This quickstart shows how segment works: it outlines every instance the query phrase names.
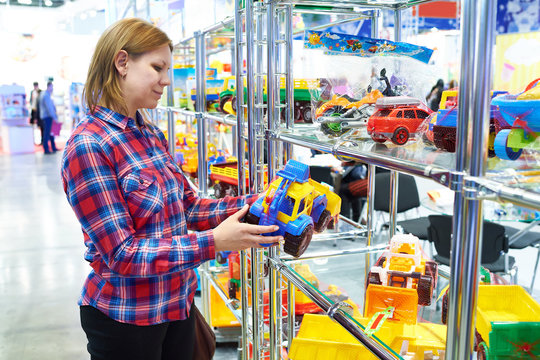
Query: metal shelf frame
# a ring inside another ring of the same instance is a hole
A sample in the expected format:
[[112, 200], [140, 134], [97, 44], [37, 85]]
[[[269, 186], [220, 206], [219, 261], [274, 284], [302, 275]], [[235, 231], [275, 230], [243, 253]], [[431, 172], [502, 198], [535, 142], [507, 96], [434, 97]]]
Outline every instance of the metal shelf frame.
[[[392, 170], [390, 220], [394, 226], [397, 204], [398, 172], [429, 178], [455, 191], [454, 220], [453, 230], [456, 240], [452, 249], [446, 358], [471, 358], [478, 287], [477, 278], [482, 234], [482, 199], [510, 202], [522, 206], [540, 209], [540, 194], [516, 188], [485, 178], [486, 155], [484, 151], [488, 136], [490, 74], [494, 37], [494, 6], [487, 0], [462, 0], [461, 23], [461, 42], [462, 48], [456, 165], [454, 169], [416, 163], [379, 154], [361, 152], [343, 143], [333, 145], [304, 138], [287, 131], [293, 124], [292, 18], [294, 12], [346, 15], [375, 18], [379, 16], [378, 9], [386, 8], [394, 11], [395, 30], [394, 40], [401, 41], [401, 10], [430, 0], [384, 2], [347, 0], [330, 1], [236, 0], [234, 15], [183, 40], [180, 45], [186, 49], [195, 41], [197, 103], [195, 112], [173, 108], [170, 101], [168, 111], [170, 123], [174, 112], [197, 119], [199, 146], [199, 179], [206, 179], [206, 145], [207, 121], [217, 121], [236, 127], [236, 153], [240, 163], [246, 158], [245, 145], [247, 141], [249, 177], [246, 185], [245, 166], [239, 166], [239, 194], [258, 193], [263, 189], [263, 163], [268, 163], [268, 179], [272, 179], [275, 172], [292, 154], [292, 145], [307, 147], [342, 157], [354, 158], [369, 163], [368, 216], [366, 249], [371, 249], [375, 165]], [[241, 253], [241, 290], [242, 310], [234, 312], [242, 323], [242, 359], [281, 359], [280, 347], [290, 345], [294, 329], [294, 284], [376, 355], [382, 359], [401, 359], [396, 355], [366, 337], [362, 331], [336, 304], [332, 304], [304, 284], [303, 280], [287, 269], [286, 262], [295, 260], [281, 255], [276, 248], [271, 248], [267, 255], [256, 249]], [[205, 67], [207, 54], [206, 36], [231, 25], [235, 28], [233, 52], [237, 89], [237, 117], [206, 113]], [[281, 294], [283, 281], [288, 284], [288, 335], [283, 340]], [[262, 295], [265, 287], [269, 290], [270, 309], [269, 324], [264, 325]], [[208, 286], [216, 286], [207, 265], [202, 271], [204, 280], [203, 291], [208, 293]], [[285, 106], [279, 98], [279, 77], [285, 75], [286, 80]], [[207, 181], [200, 181], [199, 196], [208, 197]], [[340, 256], [348, 251], [311, 255], [315, 257]], [[286, 129], [280, 129], [280, 111], [285, 111]], [[267, 83], [267, 103], [263, 102], [264, 78]], [[228, 306], [233, 308], [223, 292], [218, 292]], [[373, 21], [372, 36], [377, 34], [377, 21]], [[267, 159], [263, 159], [263, 143], [267, 144]], [[269, 268], [269, 277], [263, 277], [265, 263]], [[204, 314], [208, 316], [208, 302], [205, 298]], [[325, 7], [317, 9], [305, 9], [305, 5]], [[369, 271], [369, 257], [366, 253], [366, 271]], [[251, 289], [251, 306], [247, 306]], [[241, 70], [245, 59], [246, 73]], [[174, 126], [169, 135], [174, 139]], [[364, 249], [356, 251], [362, 255]]]

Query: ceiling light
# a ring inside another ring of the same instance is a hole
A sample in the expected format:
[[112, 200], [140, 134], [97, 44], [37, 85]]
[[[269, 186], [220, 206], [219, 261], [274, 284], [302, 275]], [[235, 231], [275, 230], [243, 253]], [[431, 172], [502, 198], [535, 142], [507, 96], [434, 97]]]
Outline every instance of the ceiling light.
[[95, 17], [97, 15], [97, 11], [95, 10], [91, 10], [90, 13], [90, 17]]
[[85, 13], [81, 13], [80, 15], [80, 19], [83, 20], [85, 20], [87, 18], [87, 14]]
[[18, 3], [24, 5], [30, 5], [32, 4], [32, 0], [17, 0]]
[[50, 0], [45, 0], [44, 2], [45, 6], [49, 6], [49, 7], [53, 5], [52, 1]]

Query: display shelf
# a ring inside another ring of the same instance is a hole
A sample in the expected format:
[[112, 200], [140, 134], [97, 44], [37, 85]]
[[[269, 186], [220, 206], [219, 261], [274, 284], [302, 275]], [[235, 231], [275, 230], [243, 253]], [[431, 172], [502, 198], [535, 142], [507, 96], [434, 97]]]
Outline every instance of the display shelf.
[[312, 0], [278, 0], [277, 3], [285, 3], [292, 4], [295, 6], [308, 6], [316, 9], [319, 11], [323, 11], [325, 7], [331, 10], [336, 11], [341, 8], [355, 8], [364, 7], [373, 9], [374, 8], [385, 8], [395, 10], [400, 10], [432, 1], [433, 0], [358, 0], [320, 0], [316, 1]]

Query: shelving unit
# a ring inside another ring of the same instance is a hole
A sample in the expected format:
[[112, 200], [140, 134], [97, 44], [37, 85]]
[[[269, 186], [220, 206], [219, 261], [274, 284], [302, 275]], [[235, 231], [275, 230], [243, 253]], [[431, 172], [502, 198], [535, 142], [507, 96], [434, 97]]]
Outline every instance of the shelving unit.
[[[388, 149], [369, 142], [333, 139], [321, 136], [312, 126], [293, 124], [292, 14], [298, 12], [348, 15], [351, 19], [366, 18], [375, 19], [380, 15], [377, 9], [386, 8], [394, 11], [395, 33], [394, 40], [401, 41], [401, 10], [430, 1], [362, 1], [352, 0], [328, 1], [235, 0], [235, 15], [215, 25], [197, 32], [184, 43], [195, 41], [197, 105], [194, 112], [169, 107], [169, 141], [174, 152], [174, 112], [196, 118], [199, 143], [199, 196], [207, 197], [206, 138], [208, 121], [218, 121], [235, 127], [236, 141], [235, 155], [240, 159], [246, 158], [245, 149], [246, 141], [249, 176], [246, 187], [244, 166], [239, 166], [239, 194], [259, 193], [263, 186], [263, 164], [268, 164], [268, 180], [292, 155], [292, 145], [307, 147], [340, 157], [353, 158], [369, 164], [368, 223], [366, 227], [358, 226], [365, 235], [365, 245], [359, 249], [337, 253], [317, 254], [312, 257], [364, 255], [364, 272], [370, 271], [370, 255], [382, 249], [371, 245], [375, 165], [392, 170], [390, 216], [390, 237], [395, 229], [398, 172], [424, 177], [446, 186], [455, 192], [453, 232], [458, 240], [453, 246], [451, 269], [460, 269], [459, 274], [450, 271], [450, 287], [446, 359], [466, 359], [472, 354], [471, 343], [474, 332], [476, 301], [478, 290], [478, 274], [482, 229], [482, 199], [512, 202], [517, 205], [540, 209], [540, 194], [485, 177], [486, 152], [489, 118], [489, 90], [491, 86], [491, 58], [494, 33], [494, 6], [488, 0], [462, 0], [462, 45], [458, 139], [455, 155], [426, 149], [420, 154], [403, 148]], [[237, 302], [228, 300], [224, 291], [217, 291], [242, 324], [242, 359], [281, 359], [281, 347], [288, 347], [294, 333], [294, 286], [298, 288], [380, 359], [403, 359], [385, 344], [365, 335], [361, 325], [350, 316], [340, 302], [334, 302], [312, 287], [291, 268], [289, 260], [274, 247], [267, 252], [256, 249], [241, 253], [241, 311]], [[205, 75], [207, 51], [206, 37], [228, 26], [234, 26], [235, 40], [233, 54], [237, 88], [237, 117], [206, 113]], [[208, 286], [218, 287], [214, 270], [204, 265], [201, 272], [203, 294], [208, 293]], [[269, 319], [264, 318], [263, 288], [269, 290]], [[280, 80], [285, 78], [286, 98], [280, 100]], [[283, 290], [288, 291], [287, 306], [281, 303]], [[205, 316], [209, 314], [208, 299], [203, 299]], [[372, 21], [372, 35], [377, 36], [376, 21]], [[285, 113], [285, 125], [281, 124], [281, 112]], [[265, 278], [265, 264], [269, 265], [269, 275]], [[287, 321], [287, 334], [283, 330], [283, 321]], [[266, 78], [267, 100], [263, 99]], [[269, 156], [264, 160], [264, 144]], [[241, 71], [245, 59], [246, 73]], [[336, 237], [348, 235], [337, 233]]]

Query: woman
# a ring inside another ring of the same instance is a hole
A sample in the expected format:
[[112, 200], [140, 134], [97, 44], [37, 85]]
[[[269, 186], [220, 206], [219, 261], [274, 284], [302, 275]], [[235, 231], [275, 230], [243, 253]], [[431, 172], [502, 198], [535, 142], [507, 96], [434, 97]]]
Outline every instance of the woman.
[[89, 111], [85, 118], [77, 125], [66, 145], [62, 165], [62, 179], [67, 198], [82, 226], [86, 249], [85, 258], [93, 269], [86, 280], [79, 302], [82, 326], [88, 338], [88, 349], [92, 359], [190, 359], [193, 351], [193, 300], [197, 284], [193, 270], [203, 262], [215, 258], [215, 251], [240, 250], [281, 241], [282, 237], [259, 235], [277, 230], [275, 226], [256, 226], [240, 222], [255, 196], [227, 198], [218, 201], [198, 198], [168, 152], [167, 142], [159, 129], [144, 121], [138, 109], [155, 108], [165, 87], [171, 83], [167, 73], [170, 66], [172, 44], [167, 35], [147, 22], [137, 19], [125, 19], [114, 24], [99, 38], [89, 69], [84, 92]]

